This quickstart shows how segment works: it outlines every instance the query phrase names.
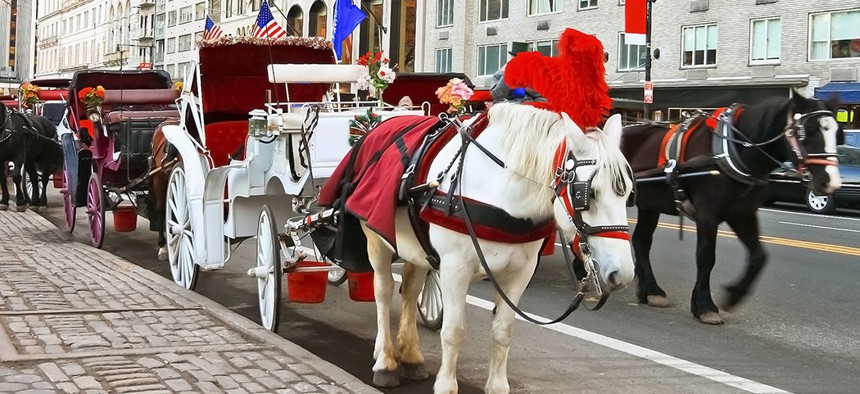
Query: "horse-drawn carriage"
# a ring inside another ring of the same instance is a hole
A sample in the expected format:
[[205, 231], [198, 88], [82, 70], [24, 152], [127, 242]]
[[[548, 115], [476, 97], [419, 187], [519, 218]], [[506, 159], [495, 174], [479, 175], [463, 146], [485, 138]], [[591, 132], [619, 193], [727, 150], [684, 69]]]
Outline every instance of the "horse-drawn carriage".
[[[225, 38], [201, 43], [198, 62], [185, 79], [180, 100], [180, 125], [163, 127], [164, 134], [181, 159], [172, 171], [168, 182], [165, 208], [168, 258], [174, 282], [193, 290], [200, 270], [221, 269], [231, 257], [231, 246], [247, 238], [257, 237], [257, 260], [247, 273], [258, 280], [261, 319], [263, 327], [275, 331], [278, 326], [284, 260], [295, 263], [309, 255], [319, 261], [325, 260], [314, 247], [292, 239], [281, 230], [289, 217], [310, 213], [319, 188], [350, 149], [350, 121], [372, 109], [384, 119], [407, 115], [425, 115], [422, 109], [394, 107], [380, 108], [373, 102], [342, 101], [331, 85], [355, 82], [365, 69], [359, 65], [336, 65], [330, 43], [318, 38], [291, 38], [287, 40], [254, 40]], [[338, 271], [336, 265], [315, 269]], [[296, 268], [298, 272], [309, 271], [315, 268]]]
[[[125, 200], [129, 208], [120, 208], [125, 212], [136, 212], [145, 217], [150, 217], [151, 197], [148, 186], [150, 145], [155, 128], [165, 120], [178, 118], [175, 101], [179, 94], [172, 86], [170, 77], [165, 71], [80, 71], [74, 74], [69, 92], [71, 98], [67, 101], [69, 131], [61, 136], [64, 154], [63, 189], [65, 216], [68, 231], [74, 231], [77, 207], [86, 207], [92, 246], [101, 247], [104, 237], [106, 212], [118, 209]], [[88, 100], [83, 99], [89, 93]]]

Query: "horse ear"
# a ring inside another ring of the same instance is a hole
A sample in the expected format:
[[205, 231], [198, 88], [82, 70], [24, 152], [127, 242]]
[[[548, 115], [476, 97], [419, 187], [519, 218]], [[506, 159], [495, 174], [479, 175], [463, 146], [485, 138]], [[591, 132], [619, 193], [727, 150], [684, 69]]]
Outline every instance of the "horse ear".
[[569, 117], [567, 113], [561, 112], [562, 119], [565, 125], [565, 130], [571, 130], [570, 135], [576, 145], [580, 145], [584, 144], [585, 135], [582, 129]]
[[607, 135], [616, 145], [616, 146], [620, 146], [622, 130], [622, 123], [620, 114], [615, 114], [610, 117], [605, 123], [603, 129], [603, 133]]

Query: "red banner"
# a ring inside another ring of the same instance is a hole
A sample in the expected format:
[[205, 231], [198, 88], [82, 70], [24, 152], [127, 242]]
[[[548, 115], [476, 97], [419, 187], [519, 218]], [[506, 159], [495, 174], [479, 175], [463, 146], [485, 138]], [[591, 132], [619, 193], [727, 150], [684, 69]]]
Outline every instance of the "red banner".
[[646, 35], [647, 0], [626, 0], [625, 7], [625, 44], [630, 45], [645, 45]]

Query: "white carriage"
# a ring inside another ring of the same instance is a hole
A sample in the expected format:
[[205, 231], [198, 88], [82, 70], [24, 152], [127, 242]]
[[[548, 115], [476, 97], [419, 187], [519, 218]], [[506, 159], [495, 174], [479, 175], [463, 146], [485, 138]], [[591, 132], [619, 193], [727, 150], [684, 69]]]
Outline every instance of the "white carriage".
[[[259, 298], [262, 326], [277, 331], [281, 299], [282, 259], [295, 259], [299, 253], [315, 253], [312, 247], [295, 246], [281, 230], [291, 215], [306, 213], [324, 179], [330, 175], [349, 150], [349, 121], [374, 104], [341, 101], [339, 94], [332, 93], [331, 84], [354, 82], [364, 70], [360, 65], [335, 65], [330, 43], [318, 38], [292, 38], [288, 40], [250, 42], [243, 40], [222, 39], [201, 44], [198, 64], [186, 76], [180, 99], [181, 125], [163, 127], [165, 136], [178, 152], [181, 161], [172, 171], [167, 188], [166, 215], [167, 246], [172, 277], [176, 283], [189, 289], [194, 289], [200, 267], [207, 271], [221, 269], [231, 257], [231, 245], [246, 238], [257, 237], [256, 261], [247, 273], [258, 279]], [[383, 119], [403, 115], [425, 115], [425, 110], [387, 108], [377, 112]], [[338, 270], [332, 266], [322, 270]]]

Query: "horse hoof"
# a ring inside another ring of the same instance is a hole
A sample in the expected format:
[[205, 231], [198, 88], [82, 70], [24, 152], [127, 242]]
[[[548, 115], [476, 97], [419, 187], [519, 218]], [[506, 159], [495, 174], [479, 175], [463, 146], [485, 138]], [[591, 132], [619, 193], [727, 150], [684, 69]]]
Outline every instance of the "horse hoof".
[[38, 212], [40, 208], [39, 206], [29, 206], [28, 208], [33, 211], [36, 212]]
[[29, 206], [30, 205], [18, 205], [20, 206], [16, 206], [16, 211], [19, 212], [23, 212], [27, 210]]
[[400, 379], [399, 375], [397, 371], [388, 371], [383, 370], [379, 371], [374, 371], [373, 384], [378, 387], [396, 387], [400, 385]]
[[718, 312], [706, 312], [696, 318], [701, 322], [710, 325], [723, 325], [725, 322]]
[[0, 211], [7, 211], [9, 207], [8, 205], [4, 204], [0, 204]]
[[672, 305], [671, 304], [667, 296], [649, 295], [647, 298], [647, 305], [654, 307], [661, 308], [666, 308]]
[[400, 375], [404, 378], [410, 380], [416, 381], [420, 381], [425, 380], [429, 378], [429, 374], [423, 364], [413, 364], [401, 363]]
[[157, 254], [157, 259], [160, 261], [167, 261], [169, 256], [168, 257], [168, 252], [166, 248], [164, 247], [160, 247]]

